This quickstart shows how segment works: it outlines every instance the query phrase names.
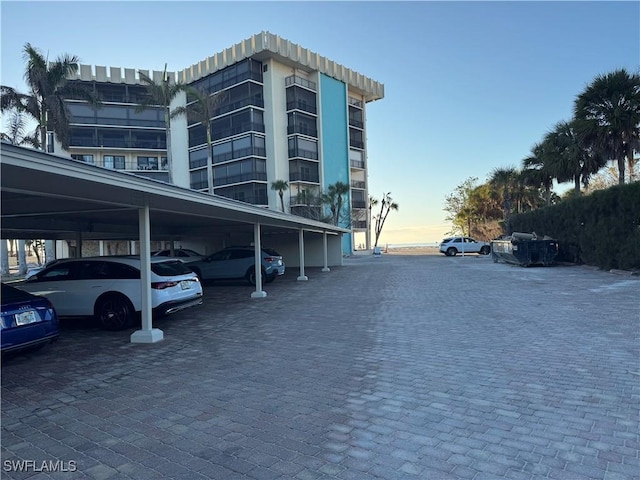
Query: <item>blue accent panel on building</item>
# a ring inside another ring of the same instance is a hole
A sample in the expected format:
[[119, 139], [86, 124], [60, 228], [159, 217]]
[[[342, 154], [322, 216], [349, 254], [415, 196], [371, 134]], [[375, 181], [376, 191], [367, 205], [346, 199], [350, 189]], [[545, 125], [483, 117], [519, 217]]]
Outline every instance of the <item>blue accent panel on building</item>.
[[[320, 90], [322, 141], [322, 161], [324, 173], [322, 186], [325, 191], [327, 186], [339, 182], [349, 184], [349, 150], [347, 104], [347, 91], [344, 83], [320, 73]], [[343, 235], [342, 244], [343, 252], [352, 253], [351, 235]], [[350, 199], [347, 197], [343, 200], [349, 209]]]

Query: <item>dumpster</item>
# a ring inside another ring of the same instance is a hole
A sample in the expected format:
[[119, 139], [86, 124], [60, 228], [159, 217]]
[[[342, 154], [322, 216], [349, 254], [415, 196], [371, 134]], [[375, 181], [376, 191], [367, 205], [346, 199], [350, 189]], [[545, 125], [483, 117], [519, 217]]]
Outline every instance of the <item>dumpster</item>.
[[535, 233], [523, 233], [515, 232], [509, 236], [502, 237], [491, 242], [491, 247], [492, 257], [494, 262], [503, 262], [522, 266], [526, 267], [534, 265], [548, 266], [552, 264], [558, 252], [558, 245], [557, 241], [547, 236], [540, 238]]

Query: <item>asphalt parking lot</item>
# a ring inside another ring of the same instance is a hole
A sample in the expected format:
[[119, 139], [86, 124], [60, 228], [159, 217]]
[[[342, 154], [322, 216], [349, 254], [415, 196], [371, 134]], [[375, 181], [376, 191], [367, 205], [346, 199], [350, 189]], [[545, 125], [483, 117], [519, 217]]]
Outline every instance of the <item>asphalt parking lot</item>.
[[251, 300], [252, 287], [238, 283], [206, 285], [204, 305], [159, 320], [155, 325], [164, 331], [165, 341], [152, 345], [130, 344], [129, 331], [107, 332], [79, 322], [63, 323], [60, 341], [39, 351], [2, 360], [2, 478], [121, 479], [493, 479], [640, 479], [640, 277], [617, 275], [577, 266], [525, 268], [493, 263], [490, 257], [454, 257], [387, 254], [354, 256], [329, 273], [307, 268], [308, 282], [296, 282], [297, 268], [265, 287], [267, 298]]

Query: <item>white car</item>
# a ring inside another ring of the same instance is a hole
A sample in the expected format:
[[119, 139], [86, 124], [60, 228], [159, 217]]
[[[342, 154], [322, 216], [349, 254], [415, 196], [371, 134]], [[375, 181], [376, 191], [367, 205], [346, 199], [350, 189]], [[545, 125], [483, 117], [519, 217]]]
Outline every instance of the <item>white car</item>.
[[[47, 297], [52, 303], [60, 317], [95, 317], [106, 330], [118, 330], [130, 326], [141, 309], [140, 258], [133, 256], [104, 256], [86, 258], [60, 259], [50, 266], [35, 274], [23, 283], [13, 285], [30, 293]], [[153, 314], [159, 316], [169, 314], [202, 303], [203, 288], [198, 278], [182, 261], [173, 258], [159, 257], [151, 257], [151, 295]]]
[[171, 256], [171, 251], [168, 249], [156, 251], [151, 253], [151, 256], [155, 256], [177, 258], [185, 262], [190, 262], [202, 260], [205, 256], [193, 250], [184, 248], [176, 248]]
[[488, 255], [491, 251], [490, 243], [478, 241], [470, 237], [451, 237], [443, 239], [438, 250], [447, 256], [454, 256], [460, 253], [475, 253], [484, 255]]

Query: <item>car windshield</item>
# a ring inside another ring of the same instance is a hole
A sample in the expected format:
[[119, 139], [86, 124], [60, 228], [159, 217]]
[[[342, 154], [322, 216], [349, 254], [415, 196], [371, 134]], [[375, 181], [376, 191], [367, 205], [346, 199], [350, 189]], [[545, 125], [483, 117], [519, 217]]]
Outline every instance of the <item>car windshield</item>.
[[160, 276], [171, 276], [182, 275], [192, 273], [192, 270], [187, 267], [182, 261], [176, 260], [166, 261], [154, 263], [151, 263], [151, 270], [156, 274]]

